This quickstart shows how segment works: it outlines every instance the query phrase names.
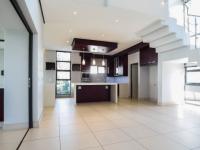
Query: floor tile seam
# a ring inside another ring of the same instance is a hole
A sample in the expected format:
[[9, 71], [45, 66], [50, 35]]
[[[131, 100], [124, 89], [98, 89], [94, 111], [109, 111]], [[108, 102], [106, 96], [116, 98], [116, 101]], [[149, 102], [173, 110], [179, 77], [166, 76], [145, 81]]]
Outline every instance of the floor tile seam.
[[37, 141], [45, 140], [56, 139], [56, 138], [59, 139], [59, 136], [54, 136], [56, 137], [47, 137], [34, 139], [28, 140], [24, 140], [23, 143], [27, 143]]
[[149, 150], [145, 148], [147, 147], [145, 147], [140, 143], [136, 140], [134, 139], [136, 138], [134, 138], [121, 129], [119, 130], [121, 131], [126, 135], [129, 137], [138, 144], [145, 149], [147, 150]]
[[91, 133], [95, 138], [98, 143], [102, 149], [103, 150], [104, 150], [104, 148], [100, 141], [99, 141], [97, 137], [89, 126], [87, 122], [84, 120], [83, 120], [89, 129]]
[[169, 136], [164, 135], [166, 136], [165, 137], [169, 139], [169, 140], [181, 145], [187, 149], [190, 150], [191, 149], [195, 149], [200, 147], [200, 146], [193, 148], [188, 147], [186, 144], [184, 144], [178, 140], [173, 138]]
[[59, 135], [59, 149], [61, 150], [62, 149], [61, 140], [61, 135], [60, 131], [61, 133], [60, 124], [60, 111], [59, 109], [59, 114], [58, 118], [59, 122], [58, 123]]

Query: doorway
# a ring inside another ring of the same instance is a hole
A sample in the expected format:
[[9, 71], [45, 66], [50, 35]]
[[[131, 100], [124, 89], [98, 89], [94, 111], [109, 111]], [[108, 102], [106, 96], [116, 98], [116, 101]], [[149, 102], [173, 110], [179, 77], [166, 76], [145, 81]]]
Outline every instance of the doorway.
[[131, 76], [130, 74], [131, 80], [130, 79], [131, 82], [131, 90], [130, 88], [131, 94], [131, 99], [133, 100], [137, 100], [138, 98], [138, 63], [134, 63], [136, 64], [131, 64], [130, 68], [132, 69], [130, 69], [131, 71], [130, 70]]

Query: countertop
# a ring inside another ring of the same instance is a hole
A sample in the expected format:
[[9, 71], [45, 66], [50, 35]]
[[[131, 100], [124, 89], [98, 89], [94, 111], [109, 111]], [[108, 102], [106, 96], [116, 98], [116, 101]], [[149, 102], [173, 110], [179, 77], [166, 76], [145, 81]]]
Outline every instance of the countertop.
[[90, 83], [84, 82], [80, 82], [82, 83], [74, 83], [74, 85], [117, 85], [117, 83], [103, 83], [105, 82], [100, 83], [96, 82], [98, 83], [88, 82]]

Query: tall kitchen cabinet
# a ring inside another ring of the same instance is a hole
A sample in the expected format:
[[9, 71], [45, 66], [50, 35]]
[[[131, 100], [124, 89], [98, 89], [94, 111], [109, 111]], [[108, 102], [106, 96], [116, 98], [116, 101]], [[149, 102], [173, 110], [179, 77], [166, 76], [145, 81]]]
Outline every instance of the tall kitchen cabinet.
[[2, 88], [0, 88], [0, 122], [4, 121], [4, 89]]
[[109, 58], [107, 62], [108, 62], [108, 75], [109, 77], [118, 76], [128, 76], [128, 56], [126, 53], [125, 55], [115, 56]]

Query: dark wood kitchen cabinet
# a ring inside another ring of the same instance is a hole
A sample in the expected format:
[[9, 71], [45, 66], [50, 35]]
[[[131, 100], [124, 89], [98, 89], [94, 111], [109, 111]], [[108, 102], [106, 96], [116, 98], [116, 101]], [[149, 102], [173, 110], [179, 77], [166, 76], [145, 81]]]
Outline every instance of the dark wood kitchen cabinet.
[[0, 89], [0, 122], [4, 121], [4, 89]]
[[107, 76], [109, 77], [113, 77], [114, 75], [114, 58], [111, 56], [107, 58]]
[[114, 57], [114, 76], [128, 76], [128, 55], [121, 55], [123, 56], [118, 56]]
[[140, 64], [141, 66], [150, 65], [156, 65], [158, 61], [158, 54], [156, 53], [156, 49], [154, 48], [150, 48], [149, 46], [141, 49], [140, 50]]

